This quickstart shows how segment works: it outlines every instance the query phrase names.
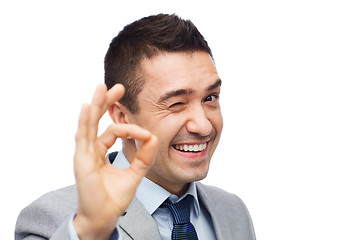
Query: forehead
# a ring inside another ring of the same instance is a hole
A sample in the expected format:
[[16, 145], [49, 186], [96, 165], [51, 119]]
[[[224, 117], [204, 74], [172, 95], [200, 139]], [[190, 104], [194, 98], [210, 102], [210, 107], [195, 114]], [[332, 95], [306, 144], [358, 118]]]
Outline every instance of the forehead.
[[165, 92], [178, 89], [186, 89], [190, 88], [196, 91], [201, 91], [206, 89], [211, 85], [215, 83], [219, 78], [213, 61], [209, 54], [205, 52], [194, 52], [192, 53], [164, 53], [154, 56], [149, 59], [143, 59], [141, 65], [142, 75], [145, 81], [143, 92], [151, 91], [155, 95], [160, 95]]

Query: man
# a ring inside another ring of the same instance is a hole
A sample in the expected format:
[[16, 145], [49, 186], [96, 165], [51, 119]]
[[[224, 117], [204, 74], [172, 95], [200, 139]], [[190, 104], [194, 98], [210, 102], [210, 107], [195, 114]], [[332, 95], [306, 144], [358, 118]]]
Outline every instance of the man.
[[[216, 188], [197, 183], [207, 175], [211, 158], [219, 141], [223, 123], [219, 102], [221, 82], [214, 64], [211, 51], [206, 41], [193, 24], [174, 15], [161, 14], [144, 18], [127, 26], [113, 39], [105, 58], [105, 85], [98, 86], [90, 105], [84, 104], [80, 114], [78, 131], [76, 135], [76, 150], [74, 158], [74, 166], [77, 185], [46, 194], [23, 210], [18, 219], [15, 234], [16, 239], [116, 239], [242, 239], [250, 240], [255, 238], [251, 220], [245, 206], [239, 198]], [[97, 135], [99, 121], [107, 109], [114, 123], [101, 136]], [[116, 153], [112, 153], [106, 158], [106, 152], [118, 138], [123, 138], [123, 151]]]

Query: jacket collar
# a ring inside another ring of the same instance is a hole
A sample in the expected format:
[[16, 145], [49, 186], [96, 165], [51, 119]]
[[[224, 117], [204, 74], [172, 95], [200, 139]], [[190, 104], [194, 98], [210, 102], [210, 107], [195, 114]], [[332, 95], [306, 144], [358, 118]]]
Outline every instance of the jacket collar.
[[217, 240], [222, 240], [229, 239], [226, 235], [226, 231], [224, 231], [224, 224], [227, 220], [228, 219], [221, 216], [225, 216], [224, 213], [220, 212], [218, 207], [217, 206], [217, 202], [213, 200], [213, 197], [209, 196], [207, 191], [205, 190], [206, 186], [198, 182], [196, 183], [199, 197], [199, 200], [203, 205], [211, 216], [212, 222]]
[[119, 218], [118, 224], [123, 231], [127, 234], [133, 239], [140, 240], [154, 239], [155, 240], [162, 240], [159, 232], [158, 227], [155, 221], [142, 204], [136, 197], [134, 199], [126, 211], [124, 215]]

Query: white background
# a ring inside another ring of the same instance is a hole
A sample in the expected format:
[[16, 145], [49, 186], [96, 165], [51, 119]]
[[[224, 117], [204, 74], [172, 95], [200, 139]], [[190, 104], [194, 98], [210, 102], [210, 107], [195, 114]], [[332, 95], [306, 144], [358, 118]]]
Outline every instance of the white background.
[[[318, 0], [284, 1], [183, 1], [37, 1], [1, 1], [0, 8], [0, 58], [1, 136], [0, 213], [1, 239], [12, 239], [16, 219], [21, 209], [46, 192], [74, 183], [72, 160], [77, 119], [81, 104], [89, 101], [97, 84], [103, 82], [103, 58], [111, 39], [127, 24], [144, 16], [161, 12], [178, 14], [193, 21], [206, 38], [213, 50], [219, 73], [223, 81], [221, 101], [225, 125], [221, 142], [214, 157], [211, 170], [205, 183], [216, 185], [239, 195], [246, 203], [252, 216], [258, 239], [335, 239], [360, 239], [360, 176], [359, 172], [360, 148], [360, 9], [357, 1], [322, 1]], [[103, 128], [110, 122], [107, 116], [101, 124]]]

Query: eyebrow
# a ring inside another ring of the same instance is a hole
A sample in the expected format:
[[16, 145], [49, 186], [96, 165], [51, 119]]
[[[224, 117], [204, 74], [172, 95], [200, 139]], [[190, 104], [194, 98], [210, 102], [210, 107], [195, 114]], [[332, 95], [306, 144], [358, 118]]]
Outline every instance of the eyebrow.
[[211, 91], [221, 86], [222, 82], [221, 78], [220, 80], [219, 78], [215, 83], [210, 86], [209, 85], [208, 91]]
[[185, 89], [181, 89], [170, 91], [167, 92], [160, 97], [159, 101], [160, 103], [165, 102], [169, 99], [178, 96], [185, 95], [189, 95], [193, 93], [194, 91], [193, 89], [187, 88]]
[[[165, 93], [160, 97], [159, 101], [160, 103], [165, 102], [169, 99], [175, 97], [183, 95], [190, 95], [196, 90], [194, 90], [190, 88], [183, 88], [185, 89], [180, 89], [169, 91]], [[210, 91], [211, 91], [221, 86], [222, 82], [219, 78], [215, 83], [209, 86], [207, 90]]]

